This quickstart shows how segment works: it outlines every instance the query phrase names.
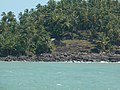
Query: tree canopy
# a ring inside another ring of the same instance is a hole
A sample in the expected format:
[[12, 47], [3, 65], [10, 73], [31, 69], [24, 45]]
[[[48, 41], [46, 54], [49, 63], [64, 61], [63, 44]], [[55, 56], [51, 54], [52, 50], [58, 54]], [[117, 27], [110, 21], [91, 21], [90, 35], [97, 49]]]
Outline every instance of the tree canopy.
[[77, 39], [88, 40], [95, 44], [99, 52], [110, 52], [114, 46], [120, 47], [120, 4], [118, 0], [66, 0], [57, 1], [53, 0], [49, 0], [47, 4], [48, 5], [43, 5], [39, 4], [33, 9], [27, 9], [22, 12], [19, 13], [19, 20], [16, 19], [14, 14], [12, 11], [8, 12], [3, 12], [1, 15], [2, 17], [0, 21], [0, 56], [15, 55], [30, 55], [45, 53], [50, 53], [52, 49], [51, 42], [51, 38], [54, 38], [59, 41], [61, 40], [70, 39]]

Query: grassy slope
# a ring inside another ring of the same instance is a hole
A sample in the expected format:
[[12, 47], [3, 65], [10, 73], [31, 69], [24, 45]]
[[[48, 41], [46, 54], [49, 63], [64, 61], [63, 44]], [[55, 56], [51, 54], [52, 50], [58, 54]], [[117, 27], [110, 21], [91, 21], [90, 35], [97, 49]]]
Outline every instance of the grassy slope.
[[90, 52], [91, 49], [94, 48], [94, 45], [90, 42], [86, 40], [64, 40], [63, 42], [62, 40], [62, 45], [55, 47], [57, 48], [53, 51], [56, 52], [72, 52], [70, 53], [79, 52], [88, 52], [86, 53]]

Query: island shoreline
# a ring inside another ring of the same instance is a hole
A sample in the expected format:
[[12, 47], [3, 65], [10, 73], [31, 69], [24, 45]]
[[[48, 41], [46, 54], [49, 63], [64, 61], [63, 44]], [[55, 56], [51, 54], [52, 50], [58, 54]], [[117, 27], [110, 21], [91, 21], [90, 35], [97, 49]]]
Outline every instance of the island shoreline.
[[72, 63], [81, 62], [104, 62], [102, 63], [107, 62], [120, 62], [120, 56], [119, 54], [111, 55], [110, 54], [108, 55], [99, 54], [93, 53], [87, 54], [89, 53], [56, 53], [52, 54], [45, 54], [35, 55], [31, 57], [25, 56], [14, 56], [0, 57], [0, 61], [4, 61], [8, 62], [15, 61], [30, 62], [74, 62]]

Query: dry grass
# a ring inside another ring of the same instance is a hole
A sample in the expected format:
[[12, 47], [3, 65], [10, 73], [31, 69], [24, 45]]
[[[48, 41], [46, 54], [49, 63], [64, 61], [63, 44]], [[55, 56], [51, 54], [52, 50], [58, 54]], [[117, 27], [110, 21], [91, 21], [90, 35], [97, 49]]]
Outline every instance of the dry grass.
[[95, 45], [91, 44], [92, 43], [86, 40], [65, 40], [61, 42], [65, 44], [63, 46], [59, 46], [55, 48], [57, 49], [54, 51], [61, 52], [90, 52], [91, 49], [95, 47], [93, 46]]

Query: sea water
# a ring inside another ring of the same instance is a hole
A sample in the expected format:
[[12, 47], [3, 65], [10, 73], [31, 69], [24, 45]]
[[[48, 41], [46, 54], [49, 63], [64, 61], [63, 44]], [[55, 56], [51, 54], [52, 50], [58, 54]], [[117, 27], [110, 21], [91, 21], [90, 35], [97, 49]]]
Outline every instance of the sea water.
[[0, 90], [120, 90], [120, 64], [116, 63], [55, 63], [33, 62], [0, 62]]

